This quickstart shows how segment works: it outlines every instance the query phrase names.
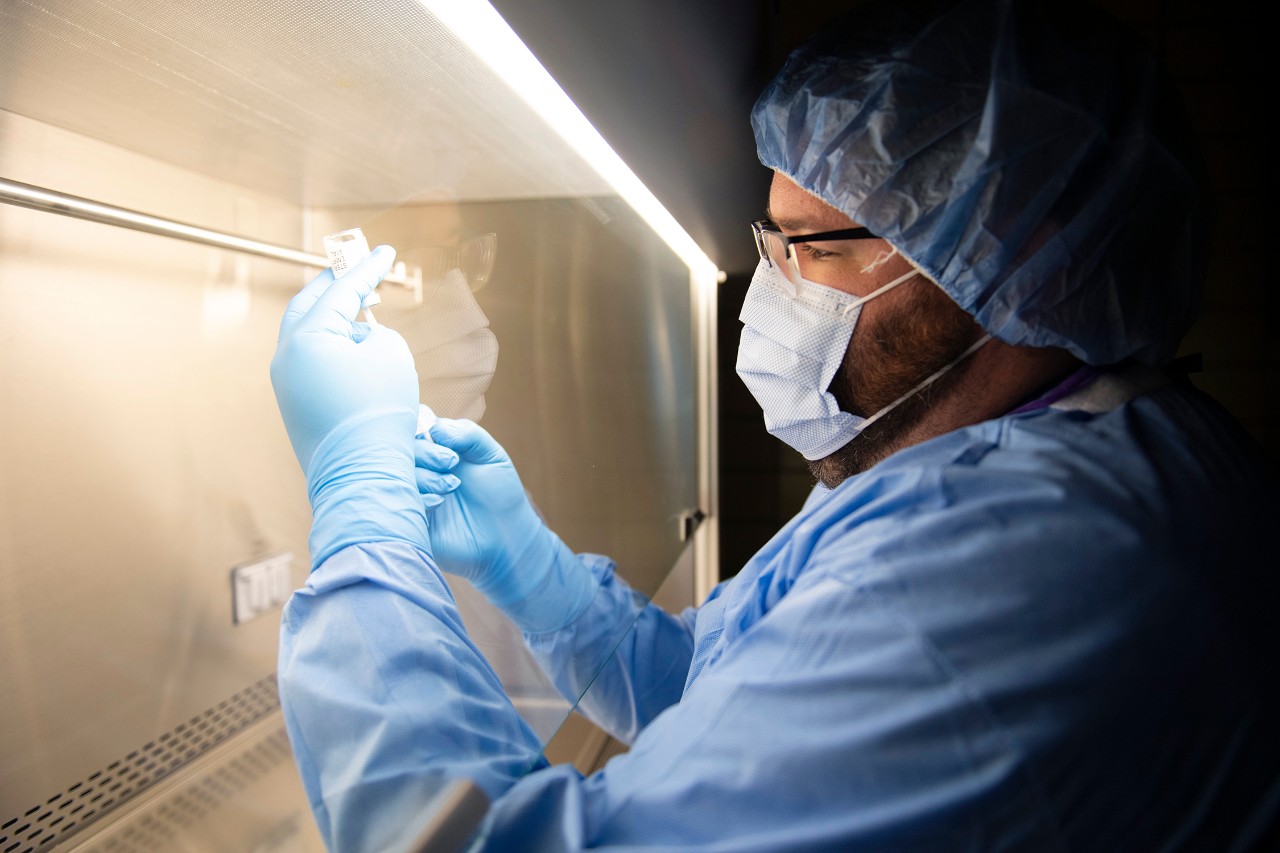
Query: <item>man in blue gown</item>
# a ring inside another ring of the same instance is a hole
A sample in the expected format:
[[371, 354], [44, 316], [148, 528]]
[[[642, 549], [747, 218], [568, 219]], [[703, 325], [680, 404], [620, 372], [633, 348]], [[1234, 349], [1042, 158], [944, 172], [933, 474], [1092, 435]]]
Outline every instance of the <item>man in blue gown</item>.
[[[290, 303], [271, 376], [313, 502], [312, 575], [284, 612], [279, 678], [287, 726], [320, 829], [333, 850], [394, 850], [445, 781], [473, 779], [492, 799], [481, 842], [489, 850], [1058, 850], [1251, 849], [1269, 839], [1280, 803], [1276, 620], [1268, 617], [1276, 560], [1264, 539], [1277, 504], [1260, 455], [1226, 413], [1167, 368], [1193, 315], [1207, 248], [1205, 197], [1164, 81], [1129, 36], [1086, 6], [999, 0], [870, 6], [797, 50], [752, 113], [761, 162], [775, 171], [767, 219], [753, 226], [761, 258], [745, 304], [738, 371], [764, 409], [766, 427], [809, 459], [819, 483], [801, 512], [700, 607], [671, 616], [633, 594], [606, 557], [574, 554], [537, 518], [502, 447], [472, 422], [442, 420], [416, 441], [417, 384], [409, 352], [396, 333], [353, 323], [361, 299], [388, 271], [393, 253], [384, 247], [339, 282], [322, 274]], [[519, 625], [535, 655], [571, 700], [595, 679], [580, 709], [631, 747], [591, 777], [540, 759], [540, 746], [465, 633], [440, 569], [464, 576]]]

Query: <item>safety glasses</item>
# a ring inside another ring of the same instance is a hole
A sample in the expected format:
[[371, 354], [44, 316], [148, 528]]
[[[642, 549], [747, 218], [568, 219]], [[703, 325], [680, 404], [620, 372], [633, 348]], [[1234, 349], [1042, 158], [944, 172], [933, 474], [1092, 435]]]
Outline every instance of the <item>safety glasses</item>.
[[456, 247], [420, 247], [415, 258], [422, 266], [424, 278], [429, 281], [442, 278], [452, 269], [460, 269], [465, 276], [472, 291], [479, 291], [487, 284], [492, 273], [497, 252], [497, 236], [494, 232], [468, 238]]
[[761, 220], [750, 223], [760, 257], [772, 266], [778, 268], [792, 288], [792, 297], [798, 294], [802, 280], [797, 255], [790, 247], [795, 244], [841, 240], [879, 239], [877, 235], [863, 227], [800, 235], [789, 237], [785, 235], [769, 220]]

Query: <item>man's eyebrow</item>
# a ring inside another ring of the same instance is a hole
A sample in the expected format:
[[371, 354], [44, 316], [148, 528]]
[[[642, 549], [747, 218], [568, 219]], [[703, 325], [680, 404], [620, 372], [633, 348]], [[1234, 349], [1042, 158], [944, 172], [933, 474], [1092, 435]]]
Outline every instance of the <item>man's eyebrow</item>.
[[781, 230], [791, 232], [795, 234], [816, 233], [838, 230], [845, 228], [853, 228], [864, 227], [856, 223], [852, 225], [824, 223], [802, 215], [798, 217], [776, 217], [767, 205], [765, 211], [766, 219]]
[[776, 216], [768, 206], [765, 210], [765, 216], [767, 220], [783, 230], [792, 231], [799, 231], [809, 229], [809, 222], [804, 219], [789, 218]]

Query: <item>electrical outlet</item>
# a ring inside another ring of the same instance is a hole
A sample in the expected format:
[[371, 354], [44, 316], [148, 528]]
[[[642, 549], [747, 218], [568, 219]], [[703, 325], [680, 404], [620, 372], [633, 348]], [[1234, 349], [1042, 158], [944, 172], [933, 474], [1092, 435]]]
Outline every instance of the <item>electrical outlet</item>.
[[231, 573], [233, 600], [233, 622], [238, 625], [249, 621], [267, 611], [275, 609], [284, 603], [292, 592], [291, 569], [293, 556], [290, 552], [269, 557], [252, 563], [234, 567]]

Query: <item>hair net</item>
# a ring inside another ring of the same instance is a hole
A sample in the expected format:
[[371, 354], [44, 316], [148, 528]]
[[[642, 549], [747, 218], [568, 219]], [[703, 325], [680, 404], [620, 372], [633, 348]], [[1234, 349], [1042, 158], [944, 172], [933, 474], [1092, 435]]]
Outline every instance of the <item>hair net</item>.
[[752, 120], [761, 161], [883, 237], [927, 273], [989, 332], [1008, 343], [1065, 347], [1090, 364], [1110, 364], [1131, 356], [1156, 365], [1170, 359], [1194, 316], [1208, 247], [1208, 203], [1200, 179], [1200, 162], [1178, 105], [1154, 60], [1134, 35], [1089, 5], [1048, 0], [968, 0], [922, 3], [889, 2], [867, 5], [825, 29], [794, 53], [755, 105]]

